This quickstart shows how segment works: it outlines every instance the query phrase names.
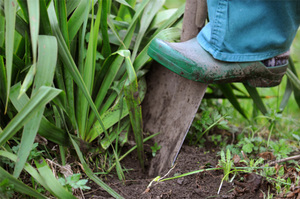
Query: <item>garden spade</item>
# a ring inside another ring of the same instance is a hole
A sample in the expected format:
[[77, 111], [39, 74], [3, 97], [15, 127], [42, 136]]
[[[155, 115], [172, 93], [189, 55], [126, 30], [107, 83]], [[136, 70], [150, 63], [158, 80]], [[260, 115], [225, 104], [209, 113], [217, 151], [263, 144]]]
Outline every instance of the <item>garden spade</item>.
[[[207, 84], [204, 84], [186, 79], [170, 71], [157, 63], [153, 62], [152, 67], [147, 77], [147, 93], [142, 105], [143, 111], [144, 131], [154, 133], [160, 132], [160, 134], [153, 138], [154, 140], [161, 148], [155, 157], [151, 160], [149, 172], [149, 176], [157, 176], [168, 170], [174, 163], [193, 120], [198, 109], [207, 87]], [[181, 37], [181, 41], [185, 41], [195, 37], [198, 33], [200, 29], [204, 26], [207, 15], [207, 9], [206, 0], [187, 0], [186, 4]]]

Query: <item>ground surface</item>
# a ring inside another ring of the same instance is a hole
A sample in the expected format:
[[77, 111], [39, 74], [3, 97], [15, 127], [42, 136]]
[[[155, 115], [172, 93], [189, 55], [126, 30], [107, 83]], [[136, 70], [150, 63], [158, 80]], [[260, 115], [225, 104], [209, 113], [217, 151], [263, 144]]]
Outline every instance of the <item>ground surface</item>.
[[[153, 178], [151, 178], [141, 171], [134, 153], [121, 163], [126, 169], [130, 170], [126, 175], [126, 182], [124, 183], [119, 181], [116, 175], [107, 178], [106, 183], [109, 185], [120, 194], [126, 198], [143, 198], [148, 199], [171, 198], [192, 198], [263, 198], [262, 191], [266, 192], [269, 186], [267, 182], [259, 176], [253, 175], [244, 176], [244, 182], [240, 182], [232, 183], [224, 182], [219, 195], [217, 194], [223, 175], [223, 170], [209, 171], [192, 175], [186, 176], [182, 178], [167, 181], [156, 184], [151, 189], [146, 191], [148, 185]], [[218, 149], [214, 146], [213, 148], [209, 146], [201, 148], [184, 145], [177, 160], [175, 168], [169, 173], [168, 178], [178, 174], [182, 174], [204, 168], [216, 167], [220, 158], [216, 152]], [[91, 191], [85, 193], [85, 198], [112, 198], [108, 194], [101, 190], [98, 186], [94, 186]]]

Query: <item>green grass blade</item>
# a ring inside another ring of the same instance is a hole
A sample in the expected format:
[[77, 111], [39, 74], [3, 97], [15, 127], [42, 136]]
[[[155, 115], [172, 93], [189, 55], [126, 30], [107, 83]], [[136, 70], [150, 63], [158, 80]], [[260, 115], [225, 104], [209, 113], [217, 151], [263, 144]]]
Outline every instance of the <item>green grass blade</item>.
[[[86, 17], [91, 8], [91, 1], [83, 0], [81, 0], [79, 5], [78, 5], [76, 9], [70, 18], [68, 22], [69, 38], [70, 41], [72, 41], [78, 32]], [[95, 0], [95, 4], [97, 1]]]
[[280, 112], [284, 112], [283, 111], [287, 105], [289, 100], [291, 96], [293, 91], [293, 87], [290, 81], [291, 80], [287, 80], [287, 82], [286, 86], [285, 91], [280, 104], [279, 109]]
[[29, 71], [26, 76], [21, 88], [20, 92], [20, 96], [24, 94], [31, 85], [33, 81], [36, 70], [37, 51], [37, 47], [39, 30], [40, 19], [39, 14], [39, 1], [37, 0], [33, 0], [31, 1], [27, 1], [27, 5], [29, 13], [29, 21], [30, 29], [31, 43], [33, 60], [32, 61], [32, 65]]
[[45, 1], [47, 0], [40, 0], [40, 26], [41, 24], [40, 30], [40, 34], [47, 35], [51, 35], [51, 33], [52, 33], [50, 24], [49, 19], [47, 13], [47, 6]]
[[[161, 37], [157, 34], [163, 35], [162, 30], [168, 28], [172, 25], [183, 15], [185, 8], [185, 4], [178, 8], [177, 10], [171, 17], [160, 26], [151, 37], [148, 44], [141, 52], [134, 61], [133, 65], [136, 70], [136, 71], [142, 67], [149, 59], [150, 58], [147, 54], [147, 51], [151, 41], [152, 40], [156, 37]], [[180, 32], [181, 34], [181, 31]]]
[[22, 126], [26, 124], [35, 114], [62, 91], [52, 88], [43, 86], [32, 97], [29, 101], [24, 107], [10, 122], [3, 130], [3, 131], [0, 136], [0, 146], [1, 146], [13, 136], [14, 136], [16, 132], [22, 128]]
[[108, 32], [108, 26], [107, 19], [109, 12], [108, 14], [109, 5], [108, 0], [106, 0], [102, 2], [102, 7], [101, 24], [101, 30], [103, 41], [103, 52], [102, 52], [105, 58], [109, 56], [111, 54], [111, 50], [109, 41]]
[[4, 17], [0, 15], [0, 47], [3, 47], [5, 42], [5, 19]]
[[102, 148], [106, 150], [118, 136], [125, 128], [127, 128], [130, 122], [130, 120], [126, 118], [125, 121], [122, 122], [119, 129], [117, 128], [115, 128], [109, 136], [110, 136], [109, 138], [105, 138], [101, 140], [101, 144]]
[[157, 12], [159, 11], [164, 4], [165, 2], [165, 0], [153, 0], [149, 2], [149, 3], [145, 8], [143, 14], [141, 18], [140, 25], [139, 33], [138, 34], [135, 43], [131, 58], [131, 60], [135, 60], [136, 56], [140, 46], [142, 40], [149, 26]]
[[78, 6], [81, 1], [82, 0], [73, 0], [71, 1], [67, 1], [66, 4], [67, 12], [67, 16], [69, 16]]
[[299, 90], [300, 90], [300, 81], [293, 71], [292, 70], [288, 68], [286, 73], [288, 78], [296, 89]]
[[61, 31], [67, 45], [67, 46], [71, 45], [69, 43], [68, 29], [67, 22], [67, 18], [66, 1], [64, 0], [55, 0], [55, 6], [58, 20], [60, 28]]
[[[114, 106], [105, 112], [101, 116], [105, 129], [103, 129], [99, 122], [95, 122], [94, 126], [93, 127], [87, 136], [87, 140], [90, 142], [92, 142], [96, 137], [100, 135], [107, 129], [111, 127], [116, 124], [119, 120], [120, 119], [122, 119], [129, 114], [128, 110], [127, 105], [125, 101], [123, 101], [123, 105], [122, 105], [119, 103]], [[120, 117], [120, 113], [122, 112], [122, 114]]]
[[[155, 38], [159, 38], [168, 41], [173, 41], [179, 38], [180, 38], [181, 33], [181, 29], [177, 28], [170, 28], [163, 30], [157, 34]], [[150, 58], [150, 57], [147, 53], [151, 41], [150, 41], [139, 54], [134, 61], [134, 67], [136, 71], [139, 71], [145, 64]]]
[[[119, 69], [120, 69], [121, 65], [122, 64], [124, 59], [122, 56], [118, 56], [113, 62], [111, 65], [110, 70], [110, 74], [106, 75], [105, 79], [102, 84], [96, 97], [95, 102], [96, 107], [100, 107], [107, 92], [111, 84], [115, 78]], [[139, 6], [129, 26], [122, 43], [122, 46], [119, 47], [119, 50], [124, 50], [128, 49], [132, 39], [137, 22], [147, 4], [148, 4], [150, 0], [144, 0]], [[95, 120], [95, 116], [94, 113], [91, 113], [89, 119], [87, 130], [89, 130], [93, 124]], [[110, 55], [112, 56], [119, 53], [120, 52], [116, 52], [112, 54]], [[110, 58], [108, 56], [107, 60]]]
[[57, 60], [57, 51], [58, 53], [57, 41], [55, 37], [51, 36], [39, 36], [38, 39], [39, 45], [38, 49], [39, 59], [37, 65], [37, 71], [34, 84], [34, 90], [38, 89], [42, 86], [51, 86], [53, 83], [54, 74]]
[[35, 198], [39, 198], [44, 199], [48, 198], [39, 193], [35, 190], [29, 187], [22, 182], [18, 180], [15, 178], [1, 167], [0, 168], [0, 181], [5, 180], [3, 179], [8, 179], [10, 184], [11, 182], [14, 186], [14, 190], [21, 193], [31, 196]]
[[[75, 111], [74, 87], [74, 84], [72, 76], [69, 71], [66, 67], [63, 67], [63, 78], [65, 87], [65, 91], [67, 95], [67, 101], [68, 105], [66, 107], [67, 114], [69, 115], [72, 125], [73, 126], [77, 126], [76, 122]], [[65, 0], [55, 0], [55, 7], [59, 26], [65, 42], [70, 52], [70, 44], [68, 31], [67, 18], [67, 13], [66, 4]], [[59, 80], [57, 81], [61, 81], [63, 80]]]
[[259, 110], [260, 110], [262, 114], [266, 115], [268, 112], [268, 111], [263, 102], [261, 97], [259, 95], [256, 88], [251, 87], [246, 84], [244, 84], [245, 87], [251, 97], [253, 101], [256, 105]]
[[[37, 170], [30, 165], [31, 164], [26, 163], [24, 169], [39, 183], [46, 189], [51, 193], [54, 194], [45, 182], [41, 175], [37, 172]], [[5, 151], [0, 150], [0, 156], [5, 157], [9, 159], [14, 162], [18, 161], [17, 160], [17, 156], [15, 154]]]
[[25, 22], [23, 18], [21, 18], [18, 14], [16, 17], [16, 21], [15, 30], [23, 37], [30, 32], [28, 26], [27, 22]]
[[[32, 94], [33, 94], [42, 86], [51, 86], [53, 82], [54, 74], [57, 58], [57, 45], [56, 38], [52, 36], [39, 36], [38, 40], [39, 44], [38, 49], [39, 59], [37, 65], [37, 71], [33, 89]], [[44, 108], [41, 108], [33, 118], [33, 119], [26, 124], [24, 128], [21, 141], [20, 146], [18, 153], [18, 160], [16, 163], [14, 173], [14, 177], [18, 178], [23, 168], [32, 148], [33, 143], [37, 133], [43, 116]]]
[[39, 0], [29, 0], [27, 2], [29, 14], [29, 18], [30, 32], [33, 58], [33, 64], [37, 63], [36, 62], [37, 56], [37, 48], [39, 29], [40, 20], [39, 11]]
[[[15, 67], [19, 70], [22, 70], [24, 67], [25, 63], [15, 54], [13, 54], [13, 63]], [[5, 58], [6, 58], [5, 55], [6, 57], [5, 49], [1, 47], [0, 48], [0, 55], [4, 57]]]
[[57, 198], [74, 199], [76, 199], [76, 197], [74, 196], [63, 187], [57, 179], [56, 179], [48, 165], [44, 159], [40, 159], [39, 161], [35, 161], [36, 166], [40, 174], [44, 180], [44, 181], [47, 185], [52, 191]]
[[[104, 99], [113, 82], [116, 77], [117, 73], [121, 67], [123, 65], [121, 65], [124, 59], [123, 57], [119, 56], [118, 56], [109, 67], [109, 69], [105, 75], [104, 79], [99, 89], [99, 91], [96, 97], [95, 102], [96, 107], [100, 107], [103, 102]], [[87, 130], [89, 130], [93, 124], [95, 119], [95, 114], [93, 113], [91, 113], [89, 117], [89, 120]], [[106, 60], [108, 61], [112, 55], [113, 56], [118, 53], [117, 52], [112, 54]], [[106, 67], [106, 61], [104, 64], [104, 67]]]
[[144, 169], [144, 157], [143, 136], [143, 125], [141, 107], [141, 102], [138, 94], [138, 90], [137, 77], [129, 56], [130, 55], [125, 55], [125, 62], [128, 76], [128, 80], [126, 81], [124, 89], [125, 97], [127, 104], [132, 127], [134, 133], [135, 139], [137, 146], [138, 158], [140, 162], [142, 168]]
[[[124, 0], [115, 0], [118, 2], [121, 4], [122, 4], [131, 8], [131, 5]], [[133, 1], [134, 0], [130, 0], [128, 1], [135, 2], [135, 0]]]
[[218, 86], [224, 95], [230, 102], [237, 111], [246, 119], [248, 119], [247, 116], [242, 108], [239, 103], [237, 99], [237, 98], [233, 92], [233, 90], [230, 84], [218, 84]]
[[23, 16], [22, 17], [28, 24], [29, 20], [29, 14], [28, 5], [27, 1], [21, 0], [16, 0], [18, 1], [18, 5], [19, 5], [22, 11]]
[[292, 58], [290, 56], [289, 61], [289, 68], [291, 71], [291, 73], [288, 69], [287, 73], [288, 78], [291, 78], [288, 75], [290, 75], [292, 80], [293, 79], [296, 81], [292, 82], [291, 80], [291, 82], [293, 85], [294, 96], [297, 104], [298, 104], [298, 107], [300, 107], [300, 96], [299, 81], [297, 81], [298, 78], [296, 69]]
[[[58, 128], [47, 120], [47, 119], [43, 117], [41, 121], [40, 126], [38, 133], [42, 136], [51, 141], [57, 144], [64, 146], [68, 146], [71, 144], [68, 138], [68, 136], [66, 132], [59, 128]], [[17, 110], [18, 112], [21, 111], [26, 104], [29, 100], [29, 97], [25, 94], [21, 96], [18, 100], [19, 89], [20, 91], [21, 84], [16, 84], [11, 88], [10, 99], [13, 105]]]
[[21, 97], [28, 89], [31, 85], [33, 81], [35, 73], [36, 73], [36, 65], [34, 65], [36, 64], [32, 65], [27, 73], [25, 78], [22, 84], [20, 91], [19, 97]]
[[[95, 25], [94, 24], [92, 20], [90, 34], [85, 64], [83, 72], [83, 79], [88, 90], [90, 94], [92, 93], [95, 74], [96, 57], [97, 47], [97, 41], [99, 30], [101, 18], [101, 9], [102, 3], [100, 3], [96, 18]], [[77, 112], [81, 114], [79, 115], [78, 116], [78, 124], [79, 132], [81, 136], [81, 138], [85, 140], [86, 136], [85, 130], [87, 121], [89, 119], [87, 119], [89, 112], [88, 103], [85, 97], [82, 93], [83, 92], [79, 92], [79, 103], [78, 103], [80, 111]]]
[[71, 136], [70, 138], [71, 140], [78, 156], [82, 165], [87, 176], [97, 184], [100, 186], [112, 196], [115, 198], [122, 199], [123, 197], [121, 196], [112, 189], [95, 175], [92, 171], [88, 166], [78, 145], [72, 138]]
[[11, 83], [12, 72], [13, 56], [14, 48], [13, 50], [14, 44], [15, 22], [16, 22], [16, 13], [17, 1], [13, 0], [5, 0], [4, 3], [5, 18], [6, 22], [5, 42], [6, 66], [7, 90], [5, 109], [4, 113], [6, 113], [8, 105], [9, 96]]
[[6, 96], [6, 88], [7, 90], [6, 83], [7, 83], [6, 76], [6, 72], [4, 63], [3, 58], [4, 57], [0, 56], [0, 87], [1, 99], [3, 96], [3, 99], [1, 100], [5, 101], [4, 96]]
[[58, 43], [58, 47], [59, 53], [61, 58], [64, 63], [65, 67], [67, 67], [77, 85], [78, 85], [79, 89], [81, 89], [88, 102], [90, 106], [101, 126], [104, 130], [106, 136], [108, 136], [108, 134], [105, 128], [104, 127], [102, 120], [94, 103], [84, 82], [70, 53], [59, 29], [54, 8], [53, 2], [51, 2], [48, 9], [48, 13], [52, 30], [54, 35], [56, 36]]

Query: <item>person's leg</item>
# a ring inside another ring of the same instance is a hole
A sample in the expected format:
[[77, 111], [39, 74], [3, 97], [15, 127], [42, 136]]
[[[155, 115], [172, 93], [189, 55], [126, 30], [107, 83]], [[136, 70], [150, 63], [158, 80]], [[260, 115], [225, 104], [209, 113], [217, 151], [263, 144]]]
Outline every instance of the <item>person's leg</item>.
[[208, 8], [210, 21], [202, 30], [197, 37], [187, 42], [179, 43], [169, 43], [156, 39], [151, 43], [148, 54], [163, 65], [178, 74], [189, 79], [206, 83], [245, 82], [252, 86], [268, 87], [278, 85], [286, 70], [287, 65], [286, 61], [287, 55], [282, 56], [280, 59], [276, 59], [279, 66], [266, 68], [264, 64], [275, 63], [267, 59], [282, 53], [287, 52], [289, 48], [297, 30], [299, 23], [299, 17], [297, 16], [298, 0], [230, 0], [208, 0]]
[[198, 35], [197, 39], [203, 48], [207, 51], [216, 59], [224, 61], [236, 62], [255, 61], [265, 60], [288, 51], [297, 31], [299, 24], [299, 8], [300, 0], [212, 0], [207, 0], [208, 12], [210, 21], [201, 31]]

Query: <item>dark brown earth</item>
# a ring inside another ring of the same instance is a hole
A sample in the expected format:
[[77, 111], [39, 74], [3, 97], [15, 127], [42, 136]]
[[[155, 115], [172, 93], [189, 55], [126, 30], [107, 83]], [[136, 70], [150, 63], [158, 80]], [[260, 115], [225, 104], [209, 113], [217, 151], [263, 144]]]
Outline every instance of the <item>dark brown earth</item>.
[[[153, 178], [150, 177], [141, 171], [138, 162], [136, 158], [136, 154], [133, 153], [121, 162], [122, 166], [130, 171], [126, 174], [126, 182], [119, 182], [117, 175], [109, 176], [105, 181], [108, 185], [124, 197], [129, 199], [134, 198], [156, 199], [163, 198], [187, 198], [185, 199], [204, 198], [263, 198], [263, 193], [261, 192], [267, 193], [269, 184], [263, 179], [255, 174], [246, 176], [239, 176], [239, 177], [244, 177], [244, 182], [235, 181], [235, 183], [224, 182], [221, 188], [220, 194], [217, 194], [223, 175], [223, 170], [211, 171], [207, 171], [187, 176], [180, 178], [158, 183], [147, 190], [147, 187]], [[177, 160], [175, 168], [171, 171], [167, 177], [172, 177], [176, 175], [211, 167], [216, 168], [220, 157], [217, 153], [220, 149], [208, 145], [208, 146], [201, 148], [184, 144]], [[89, 185], [92, 187], [91, 191], [85, 193], [85, 198], [113, 198], [99, 187], [100, 186]], [[166, 171], [160, 175], [163, 176], [168, 172]]]

